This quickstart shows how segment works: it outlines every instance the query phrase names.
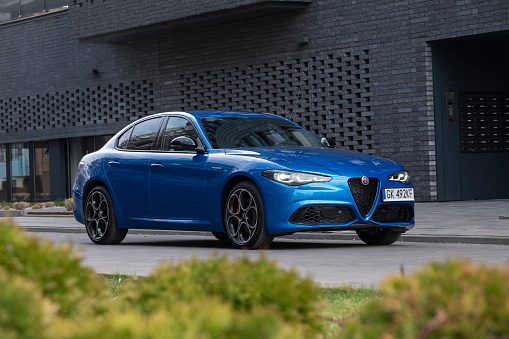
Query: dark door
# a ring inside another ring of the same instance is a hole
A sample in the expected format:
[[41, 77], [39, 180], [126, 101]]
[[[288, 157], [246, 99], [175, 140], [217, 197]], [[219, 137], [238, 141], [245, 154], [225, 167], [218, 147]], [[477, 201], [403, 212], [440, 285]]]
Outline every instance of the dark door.
[[506, 175], [509, 164], [509, 83], [509, 69], [506, 64], [509, 57], [509, 47], [506, 42], [509, 34], [440, 42], [433, 44], [433, 65], [435, 108], [435, 121], [437, 160], [438, 200], [459, 200], [509, 198], [509, 181], [503, 179]]

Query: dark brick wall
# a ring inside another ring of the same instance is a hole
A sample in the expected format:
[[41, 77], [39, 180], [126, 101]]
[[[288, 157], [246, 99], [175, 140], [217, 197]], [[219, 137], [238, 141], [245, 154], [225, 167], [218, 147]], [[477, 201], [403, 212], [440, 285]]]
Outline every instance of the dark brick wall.
[[214, 15], [221, 15], [221, 12], [238, 9], [248, 6], [262, 5], [270, 2], [275, 3], [307, 3], [312, 0], [189, 0], [183, 1], [145, 0], [141, 1], [137, 0], [70, 0], [70, 15], [73, 22], [72, 31], [74, 38], [84, 38], [112, 33], [125, 30], [172, 21], [187, 19], [205, 14]]
[[[153, 75], [150, 79], [139, 73], [137, 68], [126, 69], [121, 56], [123, 52], [115, 46], [84, 44], [69, 38], [69, 22], [67, 12], [61, 12], [0, 25], [0, 121], [0, 143], [33, 140], [42, 140], [59, 138], [113, 133], [130, 122], [148, 114], [156, 112], [156, 86]], [[129, 57], [131, 65], [136, 58]], [[100, 73], [94, 75], [94, 69]], [[140, 58], [147, 57], [141, 53]]]
[[[0, 118], [0, 142], [36, 140], [84, 135], [112, 133], [132, 120], [144, 115], [164, 110], [218, 108], [272, 112], [291, 118], [318, 136], [336, 137], [341, 147], [401, 161], [412, 173], [419, 200], [435, 200], [437, 192], [431, 51], [433, 41], [509, 30], [509, 1], [411, 1], [358, 1], [315, 0], [303, 11], [211, 23], [199, 23], [185, 29], [177, 29], [121, 44], [84, 44], [75, 39], [77, 33], [91, 36], [104, 33], [104, 24], [119, 30], [167, 17], [152, 10], [176, 3], [169, 1], [142, 1], [152, 12], [148, 14], [136, 10], [141, 2], [123, 0], [123, 9], [140, 18], [134, 21], [113, 11], [119, 0], [87, 0], [79, 10], [72, 2], [70, 11], [0, 25]], [[209, 5], [224, 6], [226, 2], [209, 1]], [[107, 24], [96, 15], [111, 18]], [[99, 11], [93, 15], [89, 12], [93, 5]]]

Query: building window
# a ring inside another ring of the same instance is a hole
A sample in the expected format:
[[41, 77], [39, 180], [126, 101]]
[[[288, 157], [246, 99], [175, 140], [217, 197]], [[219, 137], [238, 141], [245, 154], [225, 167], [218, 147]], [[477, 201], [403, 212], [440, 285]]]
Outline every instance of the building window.
[[6, 21], [36, 14], [40, 14], [57, 9], [62, 8], [66, 8], [68, 4], [68, 0], [0, 0], [0, 22]]
[[6, 153], [7, 149], [5, 144], [1, 144], [0, 147], [0, 201], [6, 201], [8, 197], [7, 176], [7, 164]]
[[40, 141], [34, 143], [34, 167], [35, 173], [34, 180], [35, 178], [34, 184], [35, 200], [50, 200], [50, 169], [49, 146], [48, 141]]
[[11, 152], [11, 176], [12, 198], [13, 201], [21, 201], [30, 200], [30, 158], [29, 143], [13, 143], [10, 148]]

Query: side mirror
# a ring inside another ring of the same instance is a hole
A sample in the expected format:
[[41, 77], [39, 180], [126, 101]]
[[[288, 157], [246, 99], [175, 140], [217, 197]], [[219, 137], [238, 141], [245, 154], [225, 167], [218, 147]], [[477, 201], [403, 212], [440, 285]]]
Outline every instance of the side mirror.
[[171, 148], [175, 149], [176, 150], [193, 150], [197, 152], [198, 153], [205, 153], [204, 149], [200, 147], [198, 147], [194, 140], [186, 136], [181, 136], [176, 138], [171, 141]]
[[331, 148], [335, 148], [336, 146], [336, 144], [335, 139], [331, 138], [322, 138], [321, 141], [326, 147]]

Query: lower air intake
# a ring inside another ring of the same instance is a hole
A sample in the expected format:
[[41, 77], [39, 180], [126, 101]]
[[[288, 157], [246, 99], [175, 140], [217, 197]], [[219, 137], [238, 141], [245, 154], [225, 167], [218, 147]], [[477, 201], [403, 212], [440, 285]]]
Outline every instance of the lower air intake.
[[338, 225], [347, 223], [354, 220], [354, 217], [350, 207], [342, 205], [310, 205], [306, 206], [302, 206], [293, 213], [289, 220], [290, 223], [308, 225], [317, 225], [321, 224]]

